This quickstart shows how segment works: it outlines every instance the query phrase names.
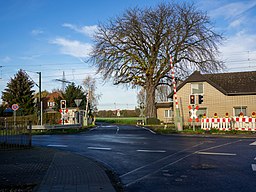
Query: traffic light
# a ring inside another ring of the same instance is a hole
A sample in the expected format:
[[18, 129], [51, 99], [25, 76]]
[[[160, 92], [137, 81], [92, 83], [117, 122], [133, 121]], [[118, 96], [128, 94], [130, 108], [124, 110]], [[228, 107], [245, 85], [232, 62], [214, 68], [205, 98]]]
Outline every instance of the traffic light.
[[195, 95], [190, 95], [190, 104], [193, 105], [195, 104]]
[[203, 95], [198, 95], [198, 103], [201, 104], [202, 104], [204, 100], [203, 99]]
[[60, 105], [61, 110], [62, 109], [66, 109], [66, 100], [61, 100]]

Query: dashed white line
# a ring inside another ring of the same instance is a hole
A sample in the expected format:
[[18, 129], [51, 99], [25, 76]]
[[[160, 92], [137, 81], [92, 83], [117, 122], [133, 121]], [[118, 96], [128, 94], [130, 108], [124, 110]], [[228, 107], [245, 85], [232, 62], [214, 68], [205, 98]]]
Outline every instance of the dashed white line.
[[252, 170], [255, 171], [256, 171], [256, 164], [252, 164], [251, 167], [252, 165]]
[[64, 148], [68, 146], [66, 145], [62, 145], [54, 144], [50, 144], [46, 146], [51, 147], [63, 147]]
[[208, 152], [198, 151], [196, 152], [195, 153], [195, 154], [206, 155], [214, 155], [229, 156], [234, 156], [237, 154], [229, 153], [218, 153]]
[[153, 153], [164, 153], [167, 151], [163, 150], [148, 150], [140, 149], [135, 151], [140, 152]]
[[118, 134], [120, 128], [118, 127], [117, 126], [116, 134]]
[[112, 150], [112, 148], [108, 148], [98, 147], [88, 147], [88, 149], [97, 150], [108, 150], [108, 151]]

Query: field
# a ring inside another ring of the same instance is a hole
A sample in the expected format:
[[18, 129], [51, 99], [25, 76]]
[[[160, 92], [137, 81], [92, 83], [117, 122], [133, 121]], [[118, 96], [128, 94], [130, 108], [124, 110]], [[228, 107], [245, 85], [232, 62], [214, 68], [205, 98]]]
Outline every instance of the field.
[[96, 117], [96, 122], [103, 122], [117, 124], [122, 124], [133, 125], [137, 124], [138, 121], [142, 121], [143, 119], [144, 118], [136, 117], [124, 117], [116, 118], [118, 117], [112, 118], [102, 118], [98, 117], [97, 119]]

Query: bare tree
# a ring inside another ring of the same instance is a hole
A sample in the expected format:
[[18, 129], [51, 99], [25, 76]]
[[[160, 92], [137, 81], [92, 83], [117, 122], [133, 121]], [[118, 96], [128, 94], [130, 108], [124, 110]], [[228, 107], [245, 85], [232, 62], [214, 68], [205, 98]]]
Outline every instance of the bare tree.
[[170, 86], [166, 85], [160, 85], [162, 86], [158, 86], [156, 90], [156, 102], [167, 102], [168, 100], [168, 96], [171, 92], [172, 90]]
[[218, 45], [222, 39], [221, 35], [214, 32], [213, 27], [208, 16], [204, 12], [197, 10], [194, 4], [185, 3], [181, 4], [170, 3], [168, 4], [160, 4], [154, 8], [138, 9], [140, 8], [129, 9], [122, 15], [111, 20], [107, 23], [99, 25], [98, 30], [94, 38], [95, 42], [92, 54], [92, 59], [98, 70], [103, 76], [105, 80], [109, 79], [113, 79], [114, 84], [125, 84], [129, 86], [135, 87], [139, 86], [144, 88], [146, 92], [146, 106], [147, 116], [152, 117], [156, 117], [155, 99], [155, 92], [157, 87], [162, 84], [171, 84], [170, 71], [170, 55], [172, 55], [174, 65], [177, 73], [181, 77], [188, 74], [195, 69], [205, 72], [212, 72], [216, 71], [222, 67], [222, 62], [218, 60]]
[[137, 100], [138, 106], [140, 106], [142, 102], [145, 106], [146, 98], [145, 90], [142, 88], [137, 94]]
[[96, 79], [91, 76], [86, 76], [83, 81], [83, 85], [86, 92], [87, 93], [89, 93], [89, 101], [91, 109], [93, 109], [95, 111], [97, 110], [98, 100], [99, 100], [101, 95], [97, 94], [96, 93], [97, 86], [96, 85]]

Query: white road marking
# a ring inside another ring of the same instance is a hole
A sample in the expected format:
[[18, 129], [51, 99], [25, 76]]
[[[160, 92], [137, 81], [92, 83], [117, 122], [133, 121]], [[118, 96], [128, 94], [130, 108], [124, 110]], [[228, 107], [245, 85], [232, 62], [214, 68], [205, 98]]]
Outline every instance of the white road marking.
[[138, 127], [139, 127], [151, 132], [152, 134], [156, 134], [157, 133], [148, 128], [137, 126]]
[[106, 126], [102, 125], [100, 127], [108, 128], [111, 127], [117, 127], [114, 125], [104, 125]]
[[250, 144], [251, 145], [256, 145], [256, 141]]
[[256, 157], [253, 159], [256, 160]]
[[201, 144], [197, 144], [195, 145], [180, 151], [167, 156], [163, 158], [157, 160], [153, 162], [146, 165], [144, 165], [135, 169], [120, 176], [120, 178], [121, 178], [134, 173], [135, 172], [145, 168], [153, 165], [157, 163], [165, 160], [180, 153], [188, 150], [203, 144], [204, 143], [199, 143]]
[[97, 129], [98, 127], [97, 125], [97, 127], [89, 129], [89, 131], [92, 131]]
[[255, 171], [256, 171], [256, 164], [252, 164], [251, 167], [252, 165], [252, 170]]
[[107, 151], [112, 150], [112, 148], [108, 148], [98, 147], [88, 147], [88, 149], [97, 150], [109, 150]]
[[119, 127], [117, 127], [116, 133], [117, 135], [119, 131]]
[[196, 152], [195, 153], [195, 154], [208, 155], [215, 155], [228, 156], [234, 156], [237, 154], [229, 153], [218, 153], [208, 152], [198, 151]]
[[[165, 169], [165, 168], [175, 164], [193, 155], [194, 154], [193, 152], [179, 159], [169, 163], [170, 164], [166, 164], [158, 169], [147, 174], [145, 174], [145, 175], [126, 184], [124, 185], [127, 187], [134, 184], [135, 183], [148, 177], [160, 171], [161, 170]], [[133, 173], [145, 168], [154, 164], [162, 161], [166, 159], [176, 155], [180, 153], [201, 145], [204, 143], [200, 143], [196, 145], [195, 145], [177, 152], [173, 154], [167, 156], [163, 158], [153, 162], [137, 168], [120, 176], [120, 178], [122, 178], [128, 175], [133, 174]], [[214, 146], [209, 148], [204, 149], [204, 150], [208, 150], [218, 148], [229, 145], [243, 141], [241, 140], [236, 140], [236, 141]]]
[[62, 145], [54, 144], [50, 144], [46, 146], [51, 147], [63, 147], [64, 148], [68, 146], [66, 145]]
[[153, 153], [164, 153], [167, 151], [163, 150], [146, 150], [140, 149], [142, 150], [137, 150], [135, 151], [140, 152]]

